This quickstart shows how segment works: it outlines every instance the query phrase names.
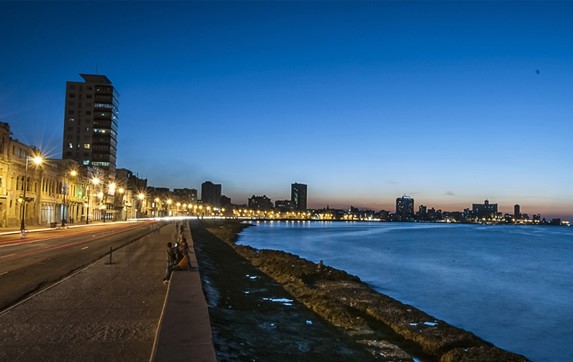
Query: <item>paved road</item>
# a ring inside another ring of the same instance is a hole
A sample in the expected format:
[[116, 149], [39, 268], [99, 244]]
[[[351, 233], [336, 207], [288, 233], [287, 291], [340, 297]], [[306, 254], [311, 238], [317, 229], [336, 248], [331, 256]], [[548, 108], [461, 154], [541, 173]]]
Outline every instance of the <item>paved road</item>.
[[0, 310], [12, 304], [27, 294], [41, 287], [54, 282], [73, 271], [97, 260], [110, 251], [110, 247], [115, 249], [149, 232], [150, 228], [155, 227], [152, 223], [142, 222], [138, 223], [116, 223], [96, 224], [75, 228], [46, 230], [29, 233], [25, 239], [21, 239], [19, 234], [0, 235]]
[[0, 314], [0, 361], [148, 361], [150, 356], [167, 289], [162, 280], [165, 268], [164, 244], [173, 238], [174, 225], [167, 225], [158, 231], [140, 239], [114, 252], [113, 264], [106, 264], [106, 258], [63, 280], [54, 286]]

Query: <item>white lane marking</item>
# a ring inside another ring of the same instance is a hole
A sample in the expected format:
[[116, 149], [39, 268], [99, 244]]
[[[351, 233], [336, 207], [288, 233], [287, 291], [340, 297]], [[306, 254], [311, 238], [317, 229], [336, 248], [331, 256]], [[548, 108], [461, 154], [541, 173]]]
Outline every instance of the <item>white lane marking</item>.
[[84, 250], [90, 247], [88, 246], [84, 246], [86, 247], [81, 248], [81, 250]]

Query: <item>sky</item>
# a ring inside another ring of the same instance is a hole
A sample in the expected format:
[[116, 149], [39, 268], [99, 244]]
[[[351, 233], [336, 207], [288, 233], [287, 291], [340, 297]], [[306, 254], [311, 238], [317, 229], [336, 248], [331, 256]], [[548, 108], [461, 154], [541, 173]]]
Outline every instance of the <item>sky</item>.
[[523, 213], [573, 219], [573, 178], [571, 133], [573, 129], [573, 1], [529, 1], [417, 1], [342, 1], [68, 2], [0, 2], [0, 121], [9, 123], [15, 139], [41, 148], [49, 157], [61, 158], [66, 81], [81, 81], [80, 73], [107, 75], [120, 94], [117, 164], [148, 180], [149, 186], [198, 189], [205, 180], [222, 184], [222, 192], [238, 204], [244, 204], [251, 195], [266, 195], [274, 201], [290, 199], [290, 183], [307, 183], [309, 208], [355, 207], [395, 211], [395, 198], [410, 195], [416, 204], [449, 211], [461, 210], [486, 199], [499, 205], [500, 211], [513, 213], [513, 204], [520, 204]]

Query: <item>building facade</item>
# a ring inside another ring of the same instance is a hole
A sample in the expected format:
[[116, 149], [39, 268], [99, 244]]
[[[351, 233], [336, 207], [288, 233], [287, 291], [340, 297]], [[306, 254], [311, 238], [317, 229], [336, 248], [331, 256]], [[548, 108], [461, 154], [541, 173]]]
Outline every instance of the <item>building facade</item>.
[[119, 95], [109, 79], [104, 75], [81, 74], [84, 82], [67, 81], [66, 89], [62, 158], [75, 160], [80, 165], [90, 167], [97, 167], [103, 170], [110, 176], [115, 175], [116, 167], [117, 140], [119, 105]]
[[414, 199], [405, 195], [396, 199], [396, 213], [397, 221], [409, 221], [413, 220], [414, 216]]
[[486, 218], [487, 219], [491, 219], [495, 218], [498, 213], [498, 204], [492, 204], [486, 199], [483, 204], [472, 204], [472, 211], [473, 217], [480, 219]]
[[291, 200], [296, 210], [307, 210], [307, 184], [292, 183], [291, 186]]
[[[56, 226], [68, 223], [82, 223], [118, 220], [144, 216], [146, 199], [141, 199], [139, 190], [146, 190], [147, 180], [138, 179], [129, 170], [118, 170], [116, 180], [97, 167], [84, 166], [71, 159], [47, 159], [38, 148], [23, 143], [12, 138], [12, 134], [8, 123], [0, 122], [0, 228], [17, 228], [23, 224], [26, 229], [30, 226]], [[33, 162], [34, 156], [40, 156], [41, 162], [37, 163]]]
[[248, 199], [248, 206], [250, 209], [259, 210], [272, 210], [273, 208], [273, 204], [270, 198], [269, 198], [265, 195], [261, 196], [257, 196], [253, 195], [252, 197]]
[[222, 186], [219, 184], [215, 184], [210, 181], [206, 181], [202, 184], [201, 191], [201, 201], [205, 204], [210, 205], [214, 207], [220, 207], [220, 202], [221, 198]]

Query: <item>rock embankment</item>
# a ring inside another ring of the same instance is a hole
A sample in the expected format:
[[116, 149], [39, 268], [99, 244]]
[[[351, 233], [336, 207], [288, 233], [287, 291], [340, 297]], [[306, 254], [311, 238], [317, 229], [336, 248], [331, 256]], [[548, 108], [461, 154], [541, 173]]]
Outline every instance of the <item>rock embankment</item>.
[[295, 298], [323, 318], [344, 331], [366, 347], [370, 352], [383, 359], [397, 361], [411, 361], [413, 355], [427, 361], [451, 362], [456, 361], [528, 361], [525, 357], [499, 349], [469, 332], [437, 319], [413, 307], [376, 292], [357, 278], [343, 271], [309, 261], [289, 253], [271, 250], [258, 250], [254, 248], [234, 244], [235, 236], [245, 226], [234, 222], [226, 222], [208, 230], [230, 244], [236, 252], [282, 285]]

